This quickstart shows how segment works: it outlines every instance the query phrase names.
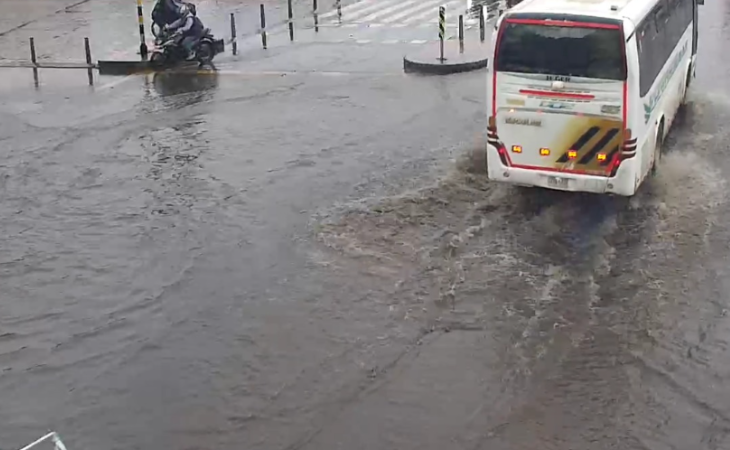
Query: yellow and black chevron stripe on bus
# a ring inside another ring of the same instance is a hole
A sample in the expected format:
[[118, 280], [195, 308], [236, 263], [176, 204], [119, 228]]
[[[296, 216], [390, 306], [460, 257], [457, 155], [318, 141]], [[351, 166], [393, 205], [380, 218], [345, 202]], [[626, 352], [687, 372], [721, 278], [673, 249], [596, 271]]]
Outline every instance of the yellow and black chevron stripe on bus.
[[[608, 163], [618, 150], [620, 146], [622, 137], [621, 131], [622, 123], [618, 121], [594, 118], [583, 118], [578, 120], [580, 126], [572, 127], [575, 131], [564, 134], [554, 147], [563, 151], [554, 164], [556, 168], [574, 168], [589, 171], [604, 172]], [[571, 150], [577, 153], [573, 159], [568, 156]], [[599, 153], [606, 156], [599, 159]], [[571, 125], [579, 125], [572, 122]]]

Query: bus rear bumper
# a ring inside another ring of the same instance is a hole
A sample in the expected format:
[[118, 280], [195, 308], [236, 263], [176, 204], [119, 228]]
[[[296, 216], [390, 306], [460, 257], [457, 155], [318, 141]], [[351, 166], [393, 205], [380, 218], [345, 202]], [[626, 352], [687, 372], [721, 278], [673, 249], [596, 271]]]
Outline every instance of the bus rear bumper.
[[627, 160], [622, 163], [614, 177], [608, 177], [561, 172], [519, 168], [505, 166], [502, 162], [497, 151], [489, 146], [488, 151], [488, 176], [490, 180], [530, 187], [539, 187], [556, 190], [575, 192], [585, 192], [601, 194], [612, 194], [624, 196], [633, 196], [638, 185], [633, 176], [633, 160]]

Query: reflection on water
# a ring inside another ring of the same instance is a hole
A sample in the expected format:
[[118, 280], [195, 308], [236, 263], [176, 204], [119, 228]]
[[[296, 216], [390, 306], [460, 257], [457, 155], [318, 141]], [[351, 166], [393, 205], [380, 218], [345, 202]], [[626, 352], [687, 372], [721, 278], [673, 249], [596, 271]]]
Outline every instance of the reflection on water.
[[158, 95], [163, 98], [176, 97], [175, 102], [183, 102], [177, 106], [185, 106], [204, 101], [210, 100], [214, 92], [218, 86], [218, 76], [217, 72], [211, 71], [183, 71], [181, 72], [166, 72], [156, 73], [153, 78], [153, 86]]

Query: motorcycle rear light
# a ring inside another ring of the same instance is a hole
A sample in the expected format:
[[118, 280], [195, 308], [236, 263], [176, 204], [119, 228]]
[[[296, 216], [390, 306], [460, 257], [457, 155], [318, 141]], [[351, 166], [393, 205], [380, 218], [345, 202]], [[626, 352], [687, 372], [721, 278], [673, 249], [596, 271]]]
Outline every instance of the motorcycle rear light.
[[515, 153], [522, 153], [522, 146], [517, 145], [513, 145], [511, 148], [512, 152]]

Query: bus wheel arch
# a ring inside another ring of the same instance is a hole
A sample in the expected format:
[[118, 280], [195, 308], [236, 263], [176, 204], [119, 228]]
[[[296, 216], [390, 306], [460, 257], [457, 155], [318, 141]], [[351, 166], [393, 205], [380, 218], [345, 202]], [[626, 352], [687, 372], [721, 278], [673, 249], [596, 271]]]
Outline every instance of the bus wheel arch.
[[659, 121], [657, 129], [655, 141], [654, 156], [651, 171], [652, 176], [656, 176], [658, 170], [658, 166], [661, 159], [662, 154], [662, 150], [664, 139], [664, 130], [665, 125], [664, 116], [662, 116]]
[[682, 95], [680, 104], [681, 106], [685, 105], [687, 101], [687, 97], [689, 89], [693, 76], [693, 65], [691, 61], [687, 69], [685, 82]]

